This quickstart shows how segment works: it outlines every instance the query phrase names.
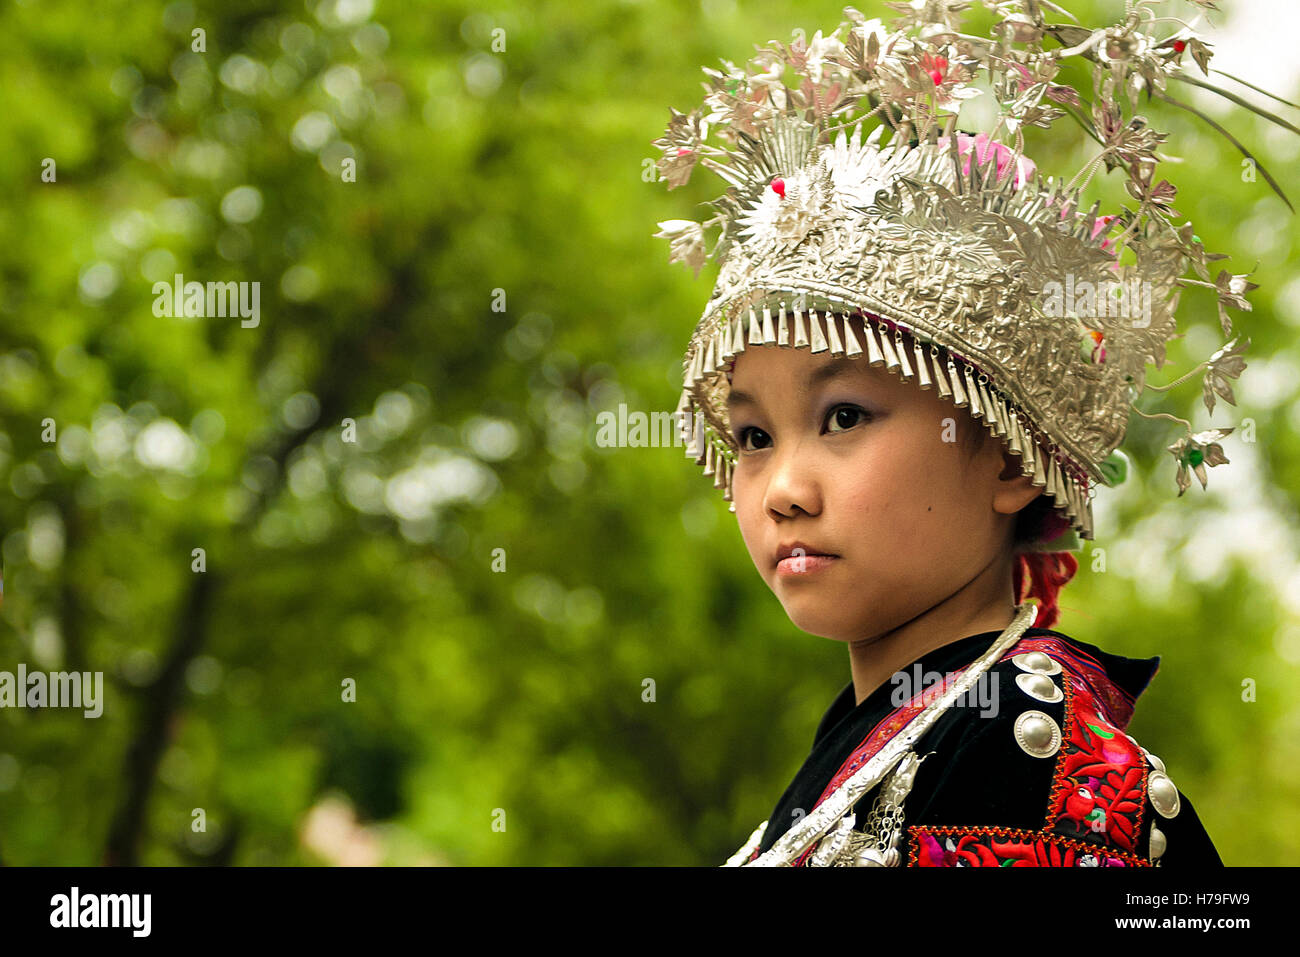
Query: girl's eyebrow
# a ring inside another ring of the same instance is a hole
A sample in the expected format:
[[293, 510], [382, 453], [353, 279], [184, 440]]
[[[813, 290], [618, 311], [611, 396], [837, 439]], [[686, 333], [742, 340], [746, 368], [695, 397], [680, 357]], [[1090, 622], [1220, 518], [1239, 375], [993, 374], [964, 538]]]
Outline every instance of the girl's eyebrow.
[[[811, 394], [815, 387], [835, 379], [859, 376], [864, 370], [862, 365], [858, 360], [850, 358], [841, 358], [820, 366], [806, 376], [801, 395]], [[761, 407], [761, 402], [753, 395], [747, 392], [732, 389], [726, 398], [726, 406], [729, 412], [737, 406], [745, 405]]]

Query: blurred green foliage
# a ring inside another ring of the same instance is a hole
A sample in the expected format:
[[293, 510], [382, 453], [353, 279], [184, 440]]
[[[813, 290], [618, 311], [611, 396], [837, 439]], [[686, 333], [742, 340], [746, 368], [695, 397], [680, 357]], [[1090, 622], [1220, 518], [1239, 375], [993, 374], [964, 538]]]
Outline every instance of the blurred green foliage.
[[[5, 577], [0, 667], [104, 671], [103, 717], [53, 709], [0, 711], [0, 860], [10, 864], [154, 863], [720, 864], [766, 815], [806, 755], [817, 719], [849, 675], [844, 649], [797, 632], [754, 571], [725, 503], [678, 449], [598, 447], [595, 415], [604, 410], [672, 411], [678, 396], [681, 351], [708, 294], [708, 278], [669, 264], [655, 222], [694, 215], [722, 186], [705, 172], [671, 195], [644, 175], [672, 106], [687, 112], [701, 101], [701, 65], [746, 60], [757, 42], [836, 26], [841, 5], [762, 2], [452, 3], [36, 3], [0, 11], [0, 178], [0, 521]], [[1154, 108], [1186, 157], [1178, 203], [1212, 250], [1241, 251], [1231, 266], [1262, 284], [1241, 324], [1275, 388], [1253, 391], [1250, 370], [1218, 426], [1254, 419], [1257, 443], [1225, 445], [1233, 464], [1175, 502], [1169, 430], [1135, 416], [1125, 447], [1135, 462], [1128, 484], [1100, 498], [1101, 531], [1062, 597], [1062, 630], [1116, 653], [1164, 658], [1130, 730], [1167, 764], [1230, 864], [1293, 862], [1300, 848], [1300, 632], [1294, 609], [1296, 561], [1295, 323], [1296, 223], [1262, 182], [1242, 182], [1239, 154], [1192, 117]], [[260, 281], [261, 322], [155, 316], [153, 282]], [[1296, 194], [1296, 141], [1236, 117], [1229, 122]], [[1218, 330], [1211, 296], [1183, 300], [1199, 348]], [[1034, 145], [1037, 160], [1088, 156], [1083, 140]], [[1195, 383], [1164, 408], [1206, 421]], [[1168, 380], [1190, 365], [1175, 343]], [[1242, 680], [1257, 681], [1258, 701], [1242, 702]], [[1254, 518], [1233, 541], [1238, 507]]]

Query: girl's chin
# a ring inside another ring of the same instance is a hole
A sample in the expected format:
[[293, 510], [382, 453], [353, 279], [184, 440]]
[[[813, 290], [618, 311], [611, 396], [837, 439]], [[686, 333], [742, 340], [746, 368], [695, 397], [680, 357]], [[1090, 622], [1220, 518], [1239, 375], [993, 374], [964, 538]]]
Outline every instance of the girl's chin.
[[842, 615], [828, 615], [824, 606], [820, 608], [810, 607], [803, 602], [795, 601], [783, 605], [790, 621], [799, 630], [812, 635], [832, 640], [847, 641], [851, 639], [842, 636], [854, 633], [855, 629], [849, 627]]

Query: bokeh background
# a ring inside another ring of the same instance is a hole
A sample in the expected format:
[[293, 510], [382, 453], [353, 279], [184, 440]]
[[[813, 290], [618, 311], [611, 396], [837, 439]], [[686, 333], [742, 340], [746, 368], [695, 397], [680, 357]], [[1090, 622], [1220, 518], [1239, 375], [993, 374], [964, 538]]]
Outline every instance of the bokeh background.
[[[399, 3], [381, 0], [66, 3], [29, 0], [0, 7], [0, 543], [4, 564], [0, 669], [103, 671], [104, 711], [0, 709], [0, 860], [7, 864], [720, 864], [766, 816], [806, 755], [818, 718], [849, 677], [845, 649], [794, 629], [753, 568], [725, 502], [679, 448], [605, 448], [596, 441], [601, 411], [672, 412], [679, 394], [681, 352], [709, 293], [716, 265], [694, 280], [652, 235], [659, 220], [696, 217], [723, 185], [703, 169], [672, 194], [649, 171], [671, 106], [688, 113], [702, 98], [700, 66], [748, 59], [755, 43], [835, 28], [839, 2]], [[1300, 855], [1300, 441], [1298, 221], [1225, 139], [1193, 116], [1153, 103], [1153, 124], [1175, 132], [1162, 173], [1182, 187], [1176, 204], [1234, 273], [1255, 269], [1254, 311], [1232, 316], [1253, 341], [1237, 401], [1206, 418], [1198, 378], [1143, 409], [1189, 416], [1199, 428], [1237, 426], [1208, 485], [1176, 497], [1171, 423], [1132, 419], [1130, 481], [1097, 500], [1098, 533], [1062, 598], [1061, 630], [1121, 655], [1164, 657], [1129, 730], [1164, 761], [1230, 864], [1288, 864]], [[1300, 103], [1289, 5], [1224, 1], [1207, 29], [1218, 67]], [[154, 315], [154, 281], [260, 281], [261, 323]], [[1300, 201], [1300, 137], [1188, 88], [1175, 91], [1226, 125]], [[1183, 297], [1186, 334], [1153, 382], [1169, 382], [1222, 341], [1212, 295]], [[1033, 147], [1040, 166], [1077, 168], [1091, 154], [1061, 121], [1062, 140]], [[1074, 2], [1080, 17], [1117, 19], [1121, 2]], [[866, 16], [894, 16], [877, 0], [858, 0]], [[1191, 19], [1197, 6], [1173, 1], [1158, 7]], [[1120, 200], [1119, 184], [1096, 181], [1097, 196]]]

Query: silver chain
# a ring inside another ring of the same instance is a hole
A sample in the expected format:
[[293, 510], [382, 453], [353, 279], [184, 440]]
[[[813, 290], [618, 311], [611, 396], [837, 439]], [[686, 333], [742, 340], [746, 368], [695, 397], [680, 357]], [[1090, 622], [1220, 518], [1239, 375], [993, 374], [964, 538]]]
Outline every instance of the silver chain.
[[903, 807], [883, 800], [884, 796], [882, 793], [877, 799], [863, 829], [866, 834], [873, 837], [872, 846], [883, 853], [890, 847], [896, 845], [896, 838], [901, 835], [904, 817]]
[[904, 801], [912, 788], [916, 772], [923, 759], [910, 750], [884, 781], [861, 831], [852, 831], [854, 816], [852, 810], [842, 819], [838, 828], [825, 841], [827, 845], [825, 851], [820, 845], [811, 863], [815, 866], [897, 866], [902, 862], [899, 846], [904, 833]]

